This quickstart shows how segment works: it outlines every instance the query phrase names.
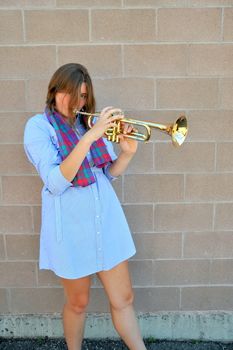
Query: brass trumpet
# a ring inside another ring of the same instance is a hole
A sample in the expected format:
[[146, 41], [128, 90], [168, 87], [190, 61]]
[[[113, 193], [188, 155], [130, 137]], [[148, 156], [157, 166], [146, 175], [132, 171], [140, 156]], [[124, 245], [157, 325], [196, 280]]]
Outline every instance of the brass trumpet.
[[[124, 137], [138, 140], [139, 141], [148, 142], [150, 138], [151, 134], [151, 128], [156, 128], [163, 132], [164, 132], [171, 136], [173, 145], [176, 146], [180, 146], [184, 141], [187, 135], [188, 130], [186, 117], [183, 115], [178, 118], [175, 123], [166, 125], [144, 121], [137, 120], [123, 117], [122, 119], [116, 121], [116, 126], [110, 128], [105, 131], [106, 136], [109, 141], [118, 143], [120, 142], [119, 137], [120, 134], [123, 134], [122, 122], [134, 125], [143, 126], [146, 130], [146, 134], [134, 131], [129, 134], [124, 134]], [[93, 126], [92, 118], [100, 116], [100, 113], [90, 113], [79, 111], [77, 111], [77, 114], [81, 114], [89, 116], [88, 121], [88, 125], [91, 129]]]

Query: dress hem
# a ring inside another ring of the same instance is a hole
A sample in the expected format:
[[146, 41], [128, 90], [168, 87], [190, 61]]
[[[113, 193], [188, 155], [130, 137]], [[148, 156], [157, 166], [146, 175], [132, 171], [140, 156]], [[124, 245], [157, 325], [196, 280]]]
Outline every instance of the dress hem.
[[134, 255], [136, 254], [136, 249], [134, 252], [129, 255], [126, 256], [128, 257], [123, 258], [119, 261], [113, 264], [111, 267], [103, 269], [98, 269], [94, 271], [83, 275], [83, 274], [76, 277], [67, 277], [63, 275], [63, 276], [57, 272], [56, 271], [54, 268], [48, 266], [44, 267], [39, 267], [39, 270], [49, 270], [53, 271], [55, 275], [62, 278], [71, 279], [76, 279], [86, 277], [94, 274], [101, 271], [107, 271], [113, 268], [122, 262], [129, 259]]

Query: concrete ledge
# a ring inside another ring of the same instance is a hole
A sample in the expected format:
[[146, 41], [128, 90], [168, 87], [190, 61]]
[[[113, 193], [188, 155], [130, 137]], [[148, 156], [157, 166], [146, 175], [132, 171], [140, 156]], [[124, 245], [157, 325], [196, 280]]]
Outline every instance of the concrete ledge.
[[[189, 340], [193, 339], [198, 340], [223, 341], [233, 341], [233, 312], [171, 312], [151, 314], [152, 313], [138, 314], [138, 318], [141, 331], [144, 338], [153, 337], [157, 339], [178, 340]], [[55, 338], [64, 336], [62, 324], [61, 314], [35, 315], [7, 315], [0, 315], [0, 336], [5, 337], [42, 337], [46, 336]], [[110, 314], [87, 314], [86, 324], [84, 338], [110, 338], [114, 339], [119, 337], [113, 326]]]

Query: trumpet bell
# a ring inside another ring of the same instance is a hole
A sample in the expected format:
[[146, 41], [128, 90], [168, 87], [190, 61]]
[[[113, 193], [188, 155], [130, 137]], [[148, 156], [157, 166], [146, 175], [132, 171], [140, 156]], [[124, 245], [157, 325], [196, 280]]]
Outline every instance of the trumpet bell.
[[182, 145], [187, 135], [188, 128], [187, 127], [187, 120], [185, 116], [180, 116], [172, 126], [171, 132], [172, 142], [175, 147]]

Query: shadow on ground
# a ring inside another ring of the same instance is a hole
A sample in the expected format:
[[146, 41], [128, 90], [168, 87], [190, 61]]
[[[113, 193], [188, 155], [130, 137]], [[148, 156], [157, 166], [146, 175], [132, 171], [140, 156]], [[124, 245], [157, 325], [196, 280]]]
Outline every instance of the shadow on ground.
[[[0, 338], [0, 350], [64, 350], [68, 350], [64, 339], [56, 338], [50, 338], [46, 337], [44, 338], [29, 338], [25, 339], [19, 338]], [[169, 341], [149, 339], [144, 339], [146, 346], [148, 350], [233, 350], [233, 343], [206, 342], [198, 341]], [[82, 350], [128, 350], [128, 348], [124, 345], [122, 341], [113, 340], [109, 339], [99, 340], [92, 340], [84, 339], [83, 343]]]

